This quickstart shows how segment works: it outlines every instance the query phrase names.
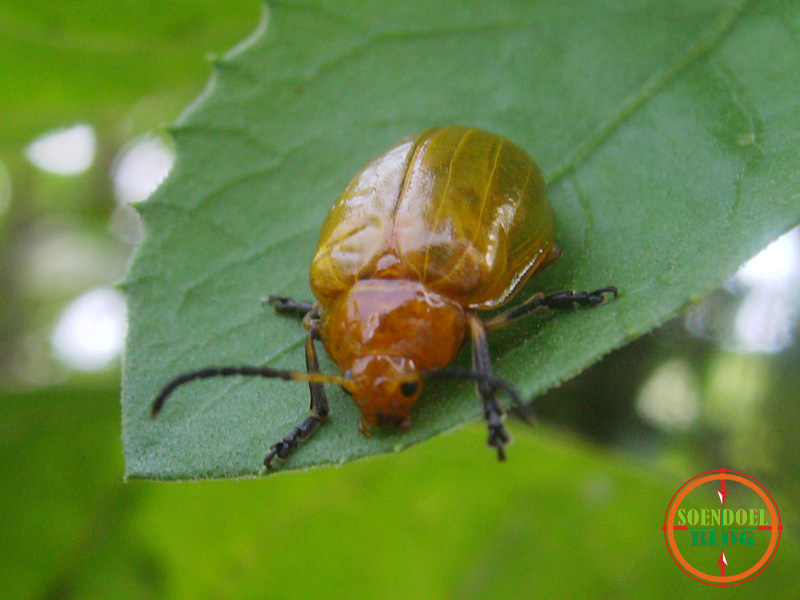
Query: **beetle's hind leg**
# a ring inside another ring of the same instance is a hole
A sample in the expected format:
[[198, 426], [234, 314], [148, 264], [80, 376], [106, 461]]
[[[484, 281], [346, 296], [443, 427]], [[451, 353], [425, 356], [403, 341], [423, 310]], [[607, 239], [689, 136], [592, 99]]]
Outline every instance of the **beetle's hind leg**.
[[473, 368], [476, 374], [477, 388], [478, 395], [482, 403], [484, 418], [487, 424], [488, 432], [487, 444], [497, 450], [499, 460], [503, 461], [506, 457], [504, 447], [512, 440], [504, 425], [505, 415], [495, 396], [496, 385], [493, 383], [495, 379], [491, 370], [491, 361], [486, 333], [483, 323], [479, 317], [473, 313], [469, 313], [468, 317], [471, 337]]
[[[304, 442], [313, 435], [323, 421], [327, 419], [329, 412], [328, 400], [323, 384], [309, 382], [310, 396], [310, 414], [298, 425], [282, 439], [271, 447], [264, 460], [264, 465], [268, 468], [272, 468], [272, 461], [276, 458], [283, 460], [287, 459], [300, 442]], [[309, 319], [309, 329], [305, 345], [306, 369], [308, 373], [320, 373], [318, 358], [314, 342], [319, 339], [318, 326], [318, 318]], [[310, 312], [310, 308], [305, 314]]]
[[607, 286], [590, 292], [567, 290], [546, 295], [537, 293], [524, 302], [500, 313], [484, 322], [485, 328], [490, 331], [504, 327], [533, 313], [545, 310], [566, 309], [573, 309], [577, 307], [588, 307], [602, 305], [608, 300], [608, 296], [612, 295], [616, 298], [618, 294], [617, 288], [613, 286]]

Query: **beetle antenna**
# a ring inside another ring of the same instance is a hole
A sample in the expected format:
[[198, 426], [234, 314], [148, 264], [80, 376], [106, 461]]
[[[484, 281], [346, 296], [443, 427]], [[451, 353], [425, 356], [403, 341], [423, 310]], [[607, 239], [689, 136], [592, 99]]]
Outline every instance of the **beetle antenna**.
[[516, 389], [510, 383], [503, 379], [495, 376], [490, 373], [481, 372], [466, 368], [454, 366], [447, 366], [442, 368], [434, 370], [420, 372], [421, 377], [427, 379], [453, 378], [468, 379], [487, 384], [492, 391], [500, 389], [509, 396], [523, 421], [529, 425], [533, 424], [533, 418], [530, 409], [523, 401]]
[[168, 397], [179, 387], [194, 380], [218, 377], [244, 376], [251, 377], [274, 378], [289, 380], [305, 381], [311, 383], [329, 383], [341, 385], [346, 389], [353, 388], [353, 381], [341, 376], [277, 369], [269, 367], [249, 366], [211, 366], [200, 369], [183, 373], [170, 380], [161, 390], [155, 399], [151, 407], [151, 418], [155, 419], [161, 410]]

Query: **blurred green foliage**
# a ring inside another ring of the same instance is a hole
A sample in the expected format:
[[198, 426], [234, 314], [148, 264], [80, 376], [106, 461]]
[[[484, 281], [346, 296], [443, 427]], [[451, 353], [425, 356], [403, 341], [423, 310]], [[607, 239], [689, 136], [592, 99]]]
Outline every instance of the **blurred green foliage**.
[[[0, 598], [242, 598], [283, 596], [327, 598], [716, 597], [720, 592], [689, 579], [676, 568], [665, 548], [661, 526], [669, 498], [682, 482], [699, 472], [724, 466], [753, 474], [773, 492], [784, 519], [784, 536], [775, 559], [760, 578], [723, 592], [729, 597], [797, 597], [798, 545], [800, 348], [795, 344], [777, 354], [740, 353], [689, 332], [683, 317], [619, 350], [536, 402], [542, 425], [532, 430], [512, 424], [515, 440], [508, 463], [499, 466], [483, 445], [483, 427], [472, 426], [391, 457], [257, 480], [171, 484], [122, 481], [118, 366], [93, 374], [72, 370], [52, 358], [49, 335], [67, 303], [81, 293], [121, 277], [131, 245], [108, 229], [116, 208], [109, 177], [119, 152], [131, 138], [176, 117], [181, 106], [200, 91], [209, 70], [201, 58], [208, 51], [222, 52], [253, 30], [260, 10], [258, 3], [182, 2], [170, 5], [84, 2], [58, 6], [33, 2], [0, 3], [0, 47], [5, 81], [0, 100], [5, 120], [0, 139], [0, 156], [11, 183], [11, 202], [0, 216], [0, 541]], [[77, 122], [93, 124], [99, 142], [95, 160], [88, 172], [67, 178], [43, 173], [24, 160], [22, 150], [36, 136]], [[639, 409], [642, 389], [665, 364], [685, 364], [687, 384], [698, 394], [699, 414], [685, 427], [647, 421]], [[728, 327], [745, 294], [718, 292], [701, 307]], [[776, 4], [755, 2], [749, 10], [756, 15]]]
[[[667, 598], [697, 596], [713, 591], [681, 574], [666, 552], [661, 525], [668, 500], [694, 465], [668, 465], [669, 450], [658, 460], [626, 459], [561, 433], [512, 426], [516, 438], [512, 460], [499, 466], [491, 453], [476, 452], [485, 437], [481, 426], [472, 426], [395, 456], [258, 480], [171, 484], [144, 482], [122, 483], [116, 390], [88, 387], [6, 396], [0, 470], [7, 489], [2, 499], [2, 596], [10, 598], [240, 598], [281, 596], [319, 598], [417, 598], [616, 597]], [[776, 558], [762, 577], [726, 592], [732, 598], [762, 597], [793, 598], [800, 559], [795, 537], [788, 531]]]
[[223, 0], [156, 2], [103, 2], [84, 0], [55, 4], [35, 0], [23, 2], [7, 1], [0, 3], [0, 56], [5, 82], [0, 99], [0, 112], [5, 116], [0, 135], [0, 148], [15, 147], [52, 128], [70, 125], [76, 121], [89, 120], [106, 134], [130, 134], [131, 130], [147, 129], [173, 120], [181, 108], [196, 95], [208, 73], [204, 58], [208, 53], [224, 51], [251, 29], [259, 13], [259, 2], [251, 1], [232, 6]]

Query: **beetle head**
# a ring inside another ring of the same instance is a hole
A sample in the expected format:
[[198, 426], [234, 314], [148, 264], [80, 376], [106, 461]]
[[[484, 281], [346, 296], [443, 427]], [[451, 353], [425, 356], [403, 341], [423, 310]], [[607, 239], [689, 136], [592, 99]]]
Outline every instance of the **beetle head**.
[[422, 390], [421, 378], [417, 375], [415, 366], [412, 360], [400, 357], [377, 355], [369, 355], [355, 359], [349, 372], [349, 378], [354, 382], [353, 399], [362, 414], [362, 430], [376, 425], [398, 427], [402, 429], [409, 428], [411, 419], [410, 412], [412, 407], [416, 402]]

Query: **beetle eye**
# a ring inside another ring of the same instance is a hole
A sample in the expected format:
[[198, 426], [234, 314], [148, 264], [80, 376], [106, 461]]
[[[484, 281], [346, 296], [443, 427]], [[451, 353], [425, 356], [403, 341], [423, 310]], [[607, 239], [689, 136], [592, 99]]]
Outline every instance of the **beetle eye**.
[[419, 388], [419, 382], [413, 381], [408, 381], [410, 382], [405, 382], [401, 384], [400, 389], [402, 394], [407, 397], [411, 397], [416, 393]]

